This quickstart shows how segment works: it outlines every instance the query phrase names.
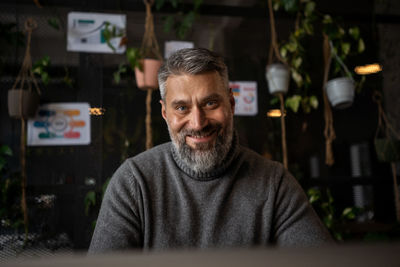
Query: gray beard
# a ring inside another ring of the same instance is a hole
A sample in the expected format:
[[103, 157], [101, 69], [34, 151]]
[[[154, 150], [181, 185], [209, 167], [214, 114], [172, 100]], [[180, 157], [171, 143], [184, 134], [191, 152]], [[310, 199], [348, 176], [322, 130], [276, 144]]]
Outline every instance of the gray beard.
[[207, 144], [198, 146], [194, 149], [187, 145], [185, 141], [185, 138], [188, 133], [206, 134], [214, 130], [220, 131], [221, 127], [220, 125], [213, 126], [211, 130], [204, 129], [200, 131], [196, 132], [182, 130], [177, 136], [173, 136], [168, 126], [168, 129], [173, 145], [175, 151], [180, 160], [192, 170], [195, 172], [207, 172], [212, 170], [223, 163], [232, 145], [233, 133], [233, 119], [232, 116], [225, 130], [219, 133], [216, 139], [215, 145], [209, 145]]

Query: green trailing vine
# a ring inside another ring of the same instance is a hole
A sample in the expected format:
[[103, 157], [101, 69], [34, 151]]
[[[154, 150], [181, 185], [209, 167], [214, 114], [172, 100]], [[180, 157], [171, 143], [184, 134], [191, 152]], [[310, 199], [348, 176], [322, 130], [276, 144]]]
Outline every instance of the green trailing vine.
[[164, 31], [168, 33], [174, 30], [176, 35], [179, 39], [185, 39], [187, 34], [193, 26], [194, 23], [199, 14], [199, 10], [204, 0], [192, 0], [193, 9], [185, 12], [184, 7], [182, 0], [155, 0], [155, 5], [157, 10], [160, 10], [168, 1], [177, 12], [174, 14], [169, 15], [164, 18]]
[[343, 224], [350, 221], [354, 220], [361, 210], [360, 208], [352, 207], [345, 207], [338, 215], [335, 205], [333, 197], [328, 187], [325, 191], [322, 191], [318, 188], [313, 187], [313, 188], [308, 189], [307, 194], [309, 198], [309, 201], [313, 206], [323, 222], [336, 241], [344, 241], [346, 232], [343, 229]]
[[[311, 0], [273, 0], [274, 11], [282, 10], [295, 16], [295, 22], [294, 29], [290, 34], [287, 40], [280, 43], [280, 55], [290, 66], [292, 80], [294, 81], [295, 87], [291, 94], [286, 99], [285, 106], [296, 113], [301, 109], [305, 113], [309, 113], [313, 110], [317, 109], [319, 105], [319, 101], [316, 95], [312, 90], [312, 80], [310, 76], [309, 56], [310, 50], [306, 48], [315, 36], [316, 32], [316, 28], [322, 25], [322, 34], [327, 34], [331, 42], [332, 48], [335, 59], [331, 75], [337, 75], [344, 72], [345, 76], [349, 76], [350, 71], [347, 71], [344, 62], [351, 56], [357, 55], [361, 53], [365, 50], [365, 45], [358, 27], [353, 27], [346, 29], [340, 24], [338, 19], [333, 19], [330, 15], [319, 12], [315, 1]], [[356, 85], [358, 93], [365, 79], [363, 75]], [[273, 98], [270, 104], [274, 105], [278, 103], [278, 99]]]

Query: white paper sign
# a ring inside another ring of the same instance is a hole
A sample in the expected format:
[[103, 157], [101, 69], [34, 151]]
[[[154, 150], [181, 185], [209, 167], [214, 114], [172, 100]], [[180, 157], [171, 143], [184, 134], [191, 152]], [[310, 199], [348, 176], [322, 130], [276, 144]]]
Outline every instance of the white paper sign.
[[[99, 13], [69, 12], [68, 17], [68, 25], [67, 48], [68, 51], [86, 52], [111, 53], [117, 53], [121, 54], [125, 52], [126, 46], [125, 42], [126, 38], [126, 15], [107, 14]], [[106, 29], [111, 35], [108, 43], [103, 34], [102, 34]]]
[[235, 115], [253, 116], [258, 113], [258, 108], [257, 87], [257, 83], [253, 81], [232, 81], [228, 84], [232, 90], [235, 101]]
[[193, 42], [181, 41], [166, 41], [165, 44], [164, 55], [166, 60], [173, 52], [185, 48], [192, 48], [194, 47], [194, 43]]
[[35, 118], [28, 120], [27, 139], [27, 144], [30, 146], [67, 145], [85, 145], [90, 144], [90, 118], [89, 111], [90, 107], [88, 103], [51, 103], [49, 104], [41, 105], [38, 110]]

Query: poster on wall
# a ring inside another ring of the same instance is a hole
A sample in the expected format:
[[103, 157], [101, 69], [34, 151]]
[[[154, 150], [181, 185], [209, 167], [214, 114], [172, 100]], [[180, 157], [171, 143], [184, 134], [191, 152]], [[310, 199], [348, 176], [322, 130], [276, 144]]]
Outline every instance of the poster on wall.
[[67, 46], [68, 51], [82, 52], [107, 53], [116, 53], [121, 54], [125, 52], [126, 48], [126, 15], [112, 14], [96, 13], [74, 12], [69, 12], [68, 17]]
[[232, 90], [233, 95], [235, 99], [235, 115], [249, 116], [253, 116], [257, 115], [258, 111], [257, 85], [256, 81], [232, 81], [228, 84]]
[[90, 131], [90, 116], [89, 111], [90, 107], [88, 103], [50, 103], [39, 106], [36, 116], [32, 119], [28, 119], [27, 136], [27, 144], [30, 146], [41, 146], [74, 145], [89, 145], [91, 140]]

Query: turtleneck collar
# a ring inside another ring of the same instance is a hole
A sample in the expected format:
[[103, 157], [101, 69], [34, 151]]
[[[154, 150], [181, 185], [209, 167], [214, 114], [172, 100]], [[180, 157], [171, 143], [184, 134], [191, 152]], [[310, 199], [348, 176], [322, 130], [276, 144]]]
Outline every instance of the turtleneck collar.
[[189, 176], [194, 179], [204, 181], [212, 180], [218, 178], [221, 174], [225, 172], [230, 165], [236, 154], [238, 150], [238, 140], [236, 132], [234, 130], [231, 147], [224, 161], [220, 165], [209, 171], [205, 172], [199, 171], [195, 171], [189, 166], [181, 160], [177, 154], [176, 150], [174, 148], [171, 142], [171, 149], [174, 160], [181, 170], [185, 172]]

